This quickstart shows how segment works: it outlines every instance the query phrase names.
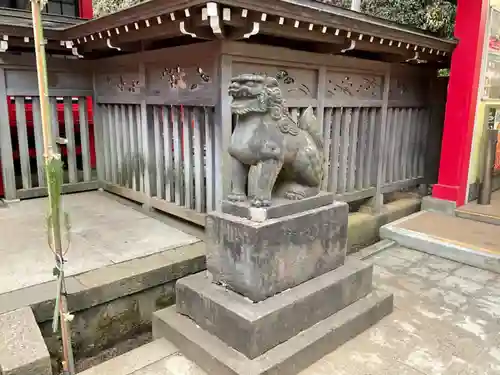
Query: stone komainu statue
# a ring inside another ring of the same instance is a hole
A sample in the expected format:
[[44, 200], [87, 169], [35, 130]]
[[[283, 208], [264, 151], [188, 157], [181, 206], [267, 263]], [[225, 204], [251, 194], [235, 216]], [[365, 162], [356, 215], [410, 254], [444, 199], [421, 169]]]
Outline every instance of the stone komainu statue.
[[229, 93], [233, 100], [231, 106], [232, 112], [237, 118], [229, 149], [232, 160], [232, 188], [228, 199], [232, 201], [243, 201], [247, 199], [246, 189], [252, 206], [259, 207], [271, 205], [271, 196], [297, 200], [313, 196], [319, 193], [324, 168], [323, 143], [318, 123], [311, 107], [304, 111], [297, 124], [290, 116], [284, 102], [277, 78], [254, 74], [242, 74], [233, 78], [229, 87]]

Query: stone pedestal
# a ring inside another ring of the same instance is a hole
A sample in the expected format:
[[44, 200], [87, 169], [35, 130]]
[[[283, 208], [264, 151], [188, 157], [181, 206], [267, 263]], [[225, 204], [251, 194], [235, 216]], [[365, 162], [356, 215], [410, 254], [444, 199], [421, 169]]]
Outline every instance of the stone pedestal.
[[243, 204], [224, 202], [222, 213], [211, 213], [206, 220], [207, 268], [213, 276], [214, 282], [256, 301], [260, 301], [343, 265], [346, 255], [348, 204], [333, 201], [333, 195], [327, 193], [297, 202], [289, 201], [278, 201], [270, 208], [253, 208]]
[[393, 307], [392, 295], [372, 291], [372, 266], [355, 260], [346, 261], [347, 220], [348, 208], [345, 203], [334, 202], [331, 194], [322, 194], [299, 202], [276, 202], [272, 207], [255, 209], [245, 204], [223, 203], [223, 212], [210, 214], [207, 218], [207, 272], [192, 275], [178, 281], [176, 286], [177, 306], [156, 312], [153, 321], [153, 333], [155, 337], [164, 337], [173, 342], [188, 357], [197, 363], [210, 374], [280, 374], [293, 375], [369, 327], [391, 312]]

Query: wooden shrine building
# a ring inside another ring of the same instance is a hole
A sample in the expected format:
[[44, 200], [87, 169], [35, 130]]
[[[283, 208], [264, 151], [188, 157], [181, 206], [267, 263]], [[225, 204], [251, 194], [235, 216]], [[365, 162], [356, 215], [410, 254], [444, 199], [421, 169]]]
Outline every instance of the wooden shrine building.
[[[446, 79], [438, 78], [437, 69], [448, 67], [456, 42], [355, 12], [310, 0], [223, 0], [216, 2], [193, 0], [153, 0], [107, 16], [89, 21], [47, 16], [45, 36], [48, 55], [49, 88], [53, 110], [53, 131], [68, 140], [62, 151], [66, 162], [65, 191], [76, 191], [101, 188], [201, 225], [206, 212], [216, 209], [228, 188], [229, 160], [226, 151], [232, 129], [232, 119], [227, 89], [231, 76], [246, 72], [260, 72], [278, 77], [291, 114], [295, 117], [311, 105], [323, 127], [328, 172], [323, 182], [324, 189], [335, 193], [338, 199], [351, 202], [371, 198], [375, 208], [380, 208], [384, 194], [421, 184], [431, 183], [436, 179], [446, 91]], [[14, 102], [16, 111], [0, 119], [0, 147], [4, 197], [8, 200], [45, 195], [37, 84], [29, 12], [0, 10], [0, 93]], [[9, 112], [7, 100], [2, 100], [0, 111]]]

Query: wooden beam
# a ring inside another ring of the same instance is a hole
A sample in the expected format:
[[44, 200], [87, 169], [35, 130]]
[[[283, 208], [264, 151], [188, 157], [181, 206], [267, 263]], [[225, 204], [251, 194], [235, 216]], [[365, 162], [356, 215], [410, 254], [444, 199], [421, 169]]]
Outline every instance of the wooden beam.
[[340, 44], [345, 44], [345, 36], [338, 35], [334, 35], [331, 30], [323, 32], [323, 28], [316, 25], [316, 28], [309, 30], [310, 23], [298, 23], [297, 27], [288, 20], [288, 22], [279, 23], [279, 16], [267, 16], [265, 21], [261, 21], [260, 15], [253, 14], [245, 19], [238, 15], [232, 16], [230, 21], [225, 21], [226, 24], [236, 28], [238, 30], [231, 33], [230, 39], [235, 40], [243, 40], [252, 30], [256, 21], [258, 24], [258, 33], [261, 34], [283, 37], [289, 39]]
[[[47, 56], [47, 64], [50, 70], [72, 72], [76, 71], [87, 72], [92, 69], [88, 61], [83, 61], [79, 59], [65, 59], [49, 56]], [[0, 53], [0, 66], [19, 69], [20, 70], [32, 70], [36, 60], [34, 55], [31, 50], [30, 53], [25, 55], [17, 55], [6, 53]]]
[[438, 60], [443, 58], [443, 56], [439, 56], [435, 54], [429, 54], [430, 49], [426, 48], [424, 53], [422, 50], [422, 47], [418, 47], [416, 51], [414, 50], [415, 45], [411, 45], [410, 48], [406, 48], [407, 44], [401, 44], [400, 48], [396, 42], [391, 46], [388, 45], [386, 40], [385, 44], [380, 44], [378, 41], [370, 42], [367, 40], [363, 40], [361, 41], [357, 40], [356, 42], [355, 49], [365, 51], [380, 53], [392, 55], [398, 55], [403, 57], [403, 61], [407, 59], [414, 58], [417, 51], [419, 59], [424, 60]]
[[87, 39], [87, 43], [81, 44], [85, 51], [108, 49], [108, 40], [111, 45], [120, 47], [126, 44], [135, 42], [161, 38], [169, 38], [182, 35], [180, 30], [179, 21], [170, 21], [158, 25], [147, 27], [142, 27], [137, 30], [134, 28], [127, 32], [122, 29], [118, 36], [113, 29], [111, 38], [107, 33], [102, 33], [102, 39], [97, 35], [94, 36], [95, 40], [93, 41]]
[[[86, 64], [97, 72], [104, 71], [109, 71], [109, 67], [115, 65], [126, 66], [130, 66], [136, 69], [137, 61], [140, 61], [145, 64], [159, 62], [168, 60], [169, 56], [176, 56], [177, 63], [181, 66], [192, 62], [193, 45], [181, 45], [183, 46], [170, 47], [156, 50], [144, 51], [126, 55], [120, 55], [102, 59], [91, 64]], [[196, 44], [196, 53], [200, 56], [207, 60], [212, 59], [216, 60], [219, 56], [221, 52], [221, 47], [219, 42], [201, 42]]]
[[[26, 42], [23, 37], [9, 37], [8, 42], [8, 47], [7, 52], [14, 49], [27, 49], [31, 52], [34, 47], [34, 41], [32, 37]], [[72, 53], [71, 49], [66, 48], [66, 47], [61, 45], [60, 41], [52, 40], [48, 40], [45, 47], [47, 51], [50, 51], [56, 53], [61, 53], [71, 55]]]
[[[2, 26], [0, 23], [0, 35], [4, 35], [22, 37], [28, 37], [33, 38], [33, 31], [31, 27], [18, 26], [3, 24]], [[44, 29], [44, 35], [46, 39], [61, 40], [62, 32], [57, 30]]]
[[337, 32], [336, 29], [330, 29], [323, 33], [323, 27], [309, 23], [300, 23], [296, 24], [286, 20], [279, 21], [276, 16], [267, 16], [264, 22], [260, 21], [259, 14], [252, 12], [246, 18], [242, 18], [239, 14], [231, 16], [231, 20], [225, 22], [235, 28], [232, 32], [228, 33], [228, 40], [244, 40], [252, 29], [254, 21], [259, 23], [259, 34], [281, 37], [289, 39], [310, 41], [316, 43], [307, 49], [313, 52], [333, 54], [340, 54], [352, 47], [351, 43], [354, 42], [353, 49], [357, 51], [365, 51], [391, 55], [388, 61], [397, 61], [404, 62], [408, 59], [416, 57], [420, 60], [431, 61], [442, 59], [442, 56], [433, 55], [428, 53], [429, 49], [423, 52], [421, 47], [417, 48], [418, 56], [416, 54], [413, 45], [406, 49], [407, 44], [399, 44], [393, 42], [391, 46], [388, 45], [389, 41], [385, 40], [381, 45], [379, 38], [373, 41], [374, 37], [365, 36], [365, 40], [359, 40], [359, 35], [352, 35], [352, 39], [347, 39], [345, 31]]
[[87, 37], [87, 42], [83, 45], [84, 51], [100, 50], [109, 49], [107, 38], [112, 46], [116, 46], [120, 48], [124, 47], [128, 44], [140, 42], [145, 42], [178, 37], [184, 35], [190, 35], [199, 39], [208, 40], [213, 40], [214, 36], [209, 27], [201, 21], [201, 12], [195, 11], [191, 13], [189, 19], [185, 15], [177, 17], [174, 22], [170, 18], [163, 20], [160, 24], [155, 20], [147, 23], [140, 22], [138, 28], [131, 25], [127, 27], [128, 32], [123, 27], [119, 29], [119, 35], [114, 29], [109, 32], [113, 35], [109, 38], [109, 33], [101, 33], [102, 38], [97, 34], [93, 34], [94, 41]]
[[338, 54], [342, 54], [342, 50], [343, 50], [349, 47], [350, 45], [349, 41], [345, 38], [343, 43], [336, 44], [320, 43], [316, 43], [312, 44], [310, 49], [307, 49], [312, 52], [324, 54], [331, 54], [335, 55]]
[[210, 27], [211, 31], [215, 38], [221, 40], [226, 38], [226, 30], [225, 23], [222, 18], [224, 18], [222, 9], [220, 5], [214, 2], [207, 3], [207, 7], [202, 10], [202, 24], [208, 23]]

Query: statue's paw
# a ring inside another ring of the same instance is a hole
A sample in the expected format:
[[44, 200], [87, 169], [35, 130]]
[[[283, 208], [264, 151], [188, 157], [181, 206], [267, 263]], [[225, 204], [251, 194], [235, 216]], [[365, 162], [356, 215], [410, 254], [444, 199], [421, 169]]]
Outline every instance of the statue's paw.
[[241, 202], [246, 200], [247, 198], [245, 194], [239, 193], [230, 193], [227, 198], [230, 201], [237, 202]]
[[305, 194], [293, 191], [289, 191], [284, 194], [284, 195], [286, 199], [291, 200], [301, 200], [305, 198]]
[[259, 208], [262, 207], [269, 207], [271, 204], [271, 200], [269, 199], [254, 197], [251, 201], [251, 206]]

